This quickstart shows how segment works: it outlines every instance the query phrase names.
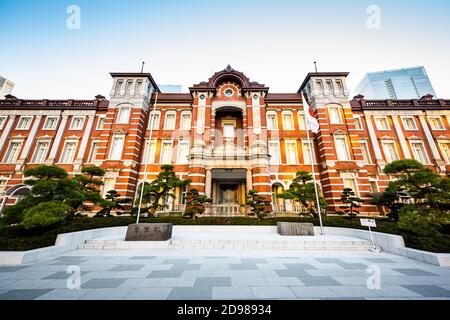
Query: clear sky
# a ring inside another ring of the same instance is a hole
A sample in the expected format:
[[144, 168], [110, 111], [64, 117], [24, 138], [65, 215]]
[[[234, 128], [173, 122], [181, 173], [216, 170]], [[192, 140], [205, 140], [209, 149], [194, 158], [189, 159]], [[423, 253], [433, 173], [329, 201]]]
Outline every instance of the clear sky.
[[[335, 1], [329, 0], [312, 1], [290, 0], [229, 0], [225, 1], [207, 0], [166, 1], [132, 0], [0, 0], [0, 74], [16, 83], [14, 95], [24, 98], [93, 98], [98, 92], [108, 97], [111, 84], [110, 71], [140, 71], [141, 61], [147, 61], [146, 68], [160, 84], [182, 84], [185, 91], [192, 84], [206, 80], [216, 71], [222, 70], [228, 63], [251, 78], [270, 87], [272, 92], [295, 92], [307, 73], [314, 70], [313, 61], [317, 60], [319, 71], [351, 71], [348, 82], [351, 93], [366, 72], [424, 65], [439, 98], [450, 98], [450, 18], [450, 0]], [[67, 29], [66, 22], [70, 15], [66, 12], [69, 5], [77, 5], [81, 11], [81, 29]], [[370, 5], [377, 5], [381, 11], [380, 29], [367, 28], [369, 16], [366, 11]]]

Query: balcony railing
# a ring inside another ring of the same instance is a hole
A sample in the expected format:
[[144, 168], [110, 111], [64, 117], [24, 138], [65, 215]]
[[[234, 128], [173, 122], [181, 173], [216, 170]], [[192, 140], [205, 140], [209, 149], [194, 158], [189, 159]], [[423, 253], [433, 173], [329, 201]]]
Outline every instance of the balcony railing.
[[224, 216], [228, 217], [233, 216], [246, 216], [247, 214], [247, 208], [242, 206], [238, 204], [214, 204], [210, 205], [206, 205], [205, 216]]

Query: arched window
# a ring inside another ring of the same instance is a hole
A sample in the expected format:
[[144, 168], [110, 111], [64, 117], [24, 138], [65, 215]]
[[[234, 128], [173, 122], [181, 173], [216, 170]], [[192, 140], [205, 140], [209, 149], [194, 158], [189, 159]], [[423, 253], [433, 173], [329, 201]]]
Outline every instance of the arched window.
[[283, 198], [279, 198], [278, 195], [282, 194], [284, 191], [284, 187], [279, 183], [274, 183], [272, 186], [272, 203], [275, 205], [284, 205], [285, 202]]

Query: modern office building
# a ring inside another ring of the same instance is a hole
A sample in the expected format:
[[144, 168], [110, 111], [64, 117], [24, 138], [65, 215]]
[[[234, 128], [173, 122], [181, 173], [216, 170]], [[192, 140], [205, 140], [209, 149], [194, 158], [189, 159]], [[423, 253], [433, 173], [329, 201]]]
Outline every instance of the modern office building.
[[4, 78], [0, 75], [0, 99], [4, 99], [5, 97], [6, 96], [11, 93], [14, 87], [14, 83], [11, 81]]
[[[311, 171], [311, 163], [315, 166], [316, 177], [322, 194], [328, 203], [327, 212], [332, 213], [339, 209], [339, 198], [344, 187], [350, 187], [365, 201], [360, 213], [368, 215], [379, 215], [380, 209], [370, 204], [370, 194], [384, 190], [391, 179], [382, 173], [383, 166], [397, 159], [414, 158], [444, 175], [450, 171], [450, 100], [437, 100], [428, 95], [420, 99], [398, 100], [369, 100], [360, 95], [350, 101], [346, 83], [347, 72], [325, 72], [308, 74], [297, 92], [275, 93], [266, 85], [250, 80], [246, 75], [228, 66], [205, 81], [192, 85], [187, 93], [162, 93], [150, 73], [112, 73], [112, 87], [109, 100], [100, 95], [90, 100], [31, 100], [9, 96], [0, 102], [0, 183], [2, 207], [13, 204], [30, 190], [24, 183], [23, 170], [41, 164], [56, 164], [72, 174], [78, 173], [83, 165], [98, 165], [106, 170], [102, 193], [115, 189], [123, 196], [135, 198], [139, 185], [144, 182], [144, 171], [147, 166], [149, 181], [156, 177], [162, 164], [172, 164], [179, 178], [192, 180], [191, 188], [195, 188], [214, 199], [206, 213], [210, 215], [246, 215], [244, 204], [247, 191], [254, 189], [271, 201], [273, 212], [278, 214], [299, 213], [305, 210], [301, 204], [278, 198], [276, 194], [289, 187], [298, 170]], [[303, 105], [302, 92], [306, 95], [320, 125], [319, 133], [311, 134], [312, 144], [308, 143]], [[170, 201], [168, 210], [179, 212], [184, 208], [184, 190], [176, 189], [176, 199]], [[314, 154], [310, 158], [310, 147]]]
[[435, 92], [432, 86], [424, 67], [415, 67], [413, 68], [408, 68], [368, 73], [355, 89], [355, 93], [363, 95], [367, 99], [418, 99], [429, 94], [436, 96]]

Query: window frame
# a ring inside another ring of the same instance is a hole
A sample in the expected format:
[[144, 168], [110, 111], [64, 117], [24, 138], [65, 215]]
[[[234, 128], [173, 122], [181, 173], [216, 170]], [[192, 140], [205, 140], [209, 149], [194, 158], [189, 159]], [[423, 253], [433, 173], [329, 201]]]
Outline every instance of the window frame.
[[[129, 124], [132, 113], [132, 106], [128, 104], [124, 104], [119, 106], [118, 107], [117, 117], [115, 123], [124, 125], [125, 124]], [[122, 113], [124, 109], [128, 109], [128, 116], [126, 120], [124, 118], [122, 123]]]
[[[87, 116], [73, 116], [71, 122], [71, 126], [70, 124], [69, 130], [74, 131], [78, 131], [83, 130], [86, 117]], [[80, 127], [75, 128], [74, 125], [75, 119], [82, 119], [82, 121]]]
[[[191, 130], [192, 122], [192, 113], [189, 111], [182, 111], [180, 115], [180, 130]], [[189, 116], [189, 123], [187, 127], [183, 127], [183, 117], [186, 117], [184, 116]]]
[[[362, 117], [360, 116], [353, 116], [355, 126], [355, 130], [362, 131], [364, 130], [363, 122], [362, 121]], [[355, 124], [358, 122], [359, 123], [359, 127]]]
[[[438, 143], [439, 149], [443, 157], [447, 164], [450, 164], [450, 140], [448, 141], [438, 141]], [[446, 145], [448, 150], [448, 155], [445, 151], [445, 147], [444, 149], [443, 145]]]
[[272, 152], [271, 149], [271, 144], [276, 144], [277, 151], [276, 149], [277, 157], [278, 160], [277, 163], [272, 162], [274, 161], [272, 155], [268, 163], [271, 165], [279, 165], [282, 163], [281, 156], [280, 142], [279, 140], [269, 139], [268, 142], [268, 148], [270, 153]]
[[[294, 131], [295, 129], [294, 119], [292, 111], [283, 111], [282, 114], [282, 120], [283, 130], [290, 131]], [[288, 115], [290, 116], [290, 123], [291, 125], [289, 129], [286, 125], [285, 116]]]
[[[189, 159], [188, 161], [187, 156], [189, 156], [190, 152], [190, 141], [188, 140], [179, 140], [177, 144], [177, 159], [176, 163], [179, 164], [189, 164]], [[180, 149], [181, 151], [180, 145], [183, 145], [181, 144], [186, 145], [187, 143], [187, 151], [188, 151], [186, 155], [186, 159], [180, 162]]]
[[[333, 137], [335, 148], [336, 153], [337, 161], [350, 161], [351, 159], [347, 136], [344, 134], [335, 134]], [[345, 151], [346, 159], [340, 159], [339, 157], [339, 153], [336, 151], [338, 150], [336, 141], [339, 139], [343, 139]]]
[[[312, 165], [317, 165], [317, 159], [315, 151], [315, 149], [313, 141], [303, 140], [301, 140], [302, 151], [303, 163], [309, 165], [314, 164]], [[312, 162], [311, 164], [310, 153], [308, 152], [305, 153], [305, 149], [304, 146], [308, 144], [311, 149], [312, 147], [312, 157], [313, 157]], [[308, 160], [309, 161], [306, 161], [305, 154], [307, 154]]]
[[[45, 163], [46, 160], [48, 156], [48, 154], [50, 150], [50, 139], [39, 139], [36, 144], [30, 163], [35, 164], [40, 164]], [[47, 143], [47, 148], [44, 154], [42, 161], [38, 162], [37, 163], [36, 158], [38, 150], [39, 145], [43, 143]]]
[[[404, 130], [407, 131], [418, 131], [418, 127], [416, 122], [414, 116], [401, 116], [401, 118]], [[414, 128], [408, 128], [406, 125], [406, 119], [412, 119], [414, 126]]]
[[[153, 111], [153, 109], [150, 113], [147, 128], [147, 130], [154, 130], [152, 131], [158, 130], [160, 129], [160, 125], [161, 113], [159, 110]], [[156, 121], [153, 121], [153, 129], [151, 128], [152, 120], [152, 114], [154, 115], [153, 118], [154, 120], [156, 115], [157, 116]]]
[[[289, 165], [295, 165], [299, 164], [298, 153], [297, 144], [297, 140], [293, 139], [285, 139], [285, 148], [286, 164]], [[294, 151], [295, 161], [294, 163], [290, 163], [288, 160], [288, 147], [287, 149], [288, 144], [291, 144], [291, 142], [294, 146]]]
[[[415, 160], [423, 164], [423, 165], [427, 165], [430, 164], [430, 160], [424, 143], [422, 140], [412, 139], [408, 141], [409, 142], [413, 157]], [[424, 162], [422, 162], [422, 160], [417, 159], [413, 145], [414, 144], [420, 144], [421, 148], [421, 150], [420, 150], [425, 159], [424, 158]]]
[[[148, 160], [147, 164], [150, 164], [157, 163], [156, 160], [156, 153], [158, 141], [158, 139], [153, 139], [150, 141], [149, 139], [145, 139], [145, 149], [143, 155], [143, 161], [140, 162], [144, 165], [147, 157], [147, 152], [149, 145], [149, 143], [154, 143], [153, 157], [150, 157]], [[152, 150], [150, 145], [150, 155], [152, 154]]]
[[[166, 111], [165, 115], [164, 124], [163, 130], [169, 130], [167, 131], [175, 130], [176, 128], [176, 124], [177, 112], [172, 110], [168, 110], [170, 111]], [[173, 123], [173, 127], [170, 128], [169, 129], [167, 120], [168, 116], [169, 116], [173, 115], [174, 118]]]
[[[13, 164], [19, 159], [23, 146], [23, 139], [11, 139], [9, 142], [8, 147], [6, 150], [4, 157], [3, 155], [2, 163], [7, 164]], [[11, 161], [6, 161], [9, 156], [11, 149], [13, 143], [19, 143], [17, 154], [14, 159], [11, 159]]]
[[[104, 127], [106, 119], [106, 115], [99, 115], [98, 118], [96, 128], [96, 130], [105, 130]], [[103, 119], [103, 124], [101, 127], [100, 125], [102, 122]]]
[[[344, 123], [343, 110], [344, 109], [340, 106], [334, 105], [330, 105], [332, 106], [328, 106], [327, 109], [329, 117], [329, 123], [333, 125], [340, 125]], [[332, 111], [330, 111], [334, 109], [338, 112], [337, 113], [339, 120], [339, 122], [336, 122], [332, 121], [333, 119], [331, 115], [332, 115]]]
[[[443, 121], [441, 116], [428, 116], [428, 121], [430, 124], [431, 129], [435, 131], [444, 131], [446, 130], [445, 125]], [[439, 128], [434, 127], [432, 122], [431, 119], [439, 119], [439, 121], [441, 125]]]
[[[274, 131], [279, 130], [278, 124], [277, 113], [276, 111], [268, 111], [266, 114], [266, 124], [267, 130], [269, 130]], [[272, 123], [269, 121], [269, 117], [272, 116], [273, 116], [275, 121], [274, 122], [275, 127], [269, 127], [269, 123]]]
[[[87, 159], [87, 163], [91, 164], [95, 163], [96, 160], [95, 159], [97, 155], [99, 146], [100, 146], [100, 140], [93, 140], [91, 143], [89, 154]], [[97, 145], [97, 148], [94, 149], [94, 145]], [[95, 158], [94, 155], [94, 150], [96, 150], [95, 154]]]
[[[387, 116], [374, 116], [375, 128], [376, 126], [377, 131], [390, 131], [391, 129], [389, 122], [389, 120]], [[387, 128], [382, 128], [380, 127], [378, 122], [376, 121], [380, 119], [382, 119], [386, 121]]]
[[[46, 116], [46, 119], [43, 126], [42, 130], [56, 130], [58, 126], [58, 122], [59, 118], [58, 116]], [[49, 127], [48, 124], [49, 119], [56, 119], [54, 127]]]
[[[172, 164], [173, 152], [173, 140], [162, 140], [161, 144], [160, 155], [160, 164]], [[163, 162], [162, 159], [163, 161], [164, 149], [164, 145], [166, 144], [170, 144], [170, 151], [169, 158], [170, 156], [169, 162]]]
[[[66, 139], [64, 142], [63, 148], [62, 148], [60, 157], [59, 158], [59, 162], [57, 163], [64, 164], [72, 164], [76, 157], [77, 150], [78, 146], [78, 140], [72, 139]], [[63, 160], [65, 153], [66, 149], [67, 151], [66, 146], [70, 143], [74, 143], [75, 145], [73, 156], [71, 160], [68, 160], [68, 162], [64, 162]]]
[[[108, 156], [108, 160], [114, 161], [118, 161], [122, 160], [123, 153], [125, 148], [125, 134], [119, 133], [121, 134], [114, 134], [111, 141], [111, 145]], [[115, 153], [115, 146], [114, 144], [117, 138], [118, 139], [120, 138], [123, 140], [122, 149], [119, 156], [118, 155], [119, 159], [117, 159], [113, 158], [113, 153]]]
[[[33, 121], [33, 116], [20, 116], [19, 120], [16, 126], [16, 130], [29, 130]], [[24, 118], [29, 119], [30, 119], [30, 120], [25, 128], [20, 127], [20, 125], [23, 119], [26, 119]]]
[[308, 130], [307, 129], [306, 117], [304, 113], [299, 111], [297, 117], [299, 130], [304, 131]]
[[[381, 142], [382, 146], [383, 154], [384, 154], [384, 158], [387, 163], [392, 163], [390, 162], [396, 161], [400, 159], [398, 151], [395, 140], [386, 140]], [[387, 144], [392, 144], [395, 152], [396, 158], [397, 159], [392, 159], [389, 161], [388, 162], [386, 150], [386, 145], [389, 145]]]
[[[369, 165], [373, 164], [372, 157], [370, 153], [370, 150], [369, 145], [367, 140], [360, 140], [361, 149], [361, 153], [363, 156], [363, 158], [364, 164]], [[364, 158], [364, 151], [368, 151], [367, 152], [368, 161], [367, 162]], [[363, 147], [364, 146], [366, 147]]]
[[3, 120], [1, 121], [0, 122], [0, 130], [3, 130], [8, 120], [8, 116], [0, 116], [0, 120]]

